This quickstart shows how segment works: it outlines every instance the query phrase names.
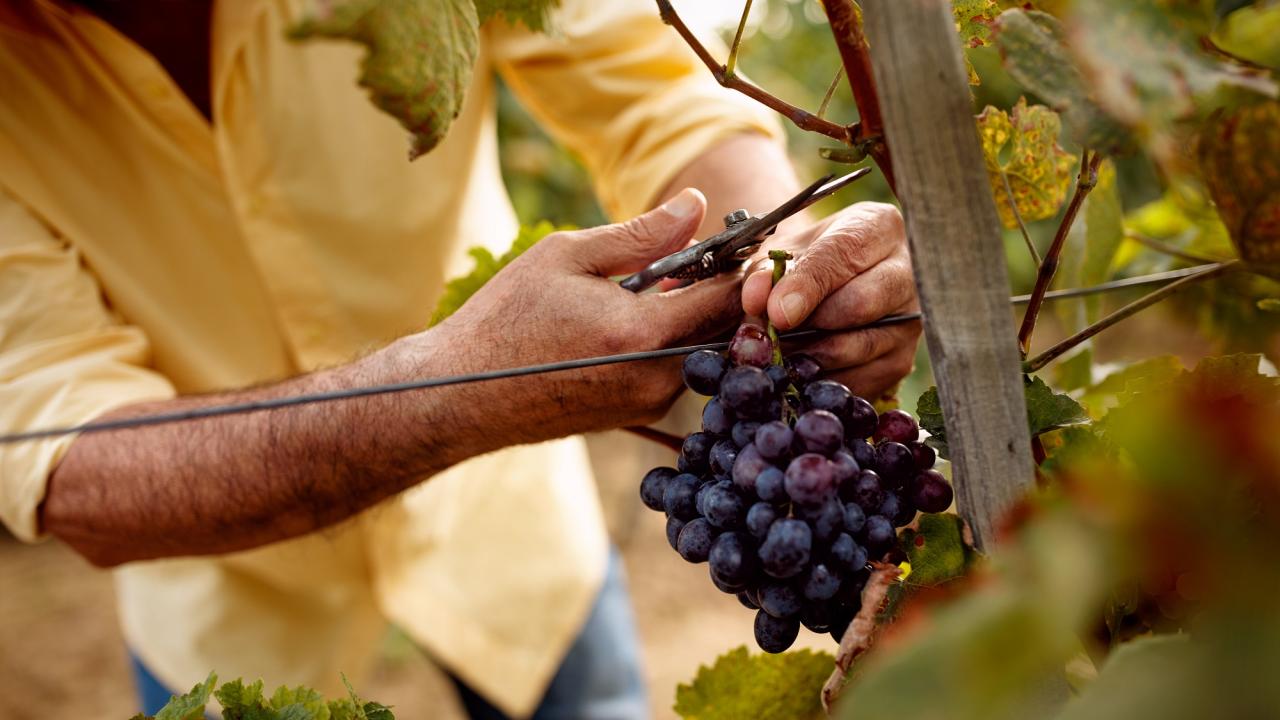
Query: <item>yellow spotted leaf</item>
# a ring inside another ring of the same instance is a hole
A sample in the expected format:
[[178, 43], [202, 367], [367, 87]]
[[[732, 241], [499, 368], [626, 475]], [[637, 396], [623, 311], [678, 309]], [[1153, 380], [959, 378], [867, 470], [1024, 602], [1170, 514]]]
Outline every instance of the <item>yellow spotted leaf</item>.
[[1001, 220], [1008, 229], [1018, 227], [1013, 205], [1025, 222], [1054, 216], [1066, 198], [1076, 160], [1058, 144], [1061, 122], [1056, 112], [1044, 106], [1029, 106], [1021, 97], [1010, 113], [988, 105], [977, 119], [987, 171]]

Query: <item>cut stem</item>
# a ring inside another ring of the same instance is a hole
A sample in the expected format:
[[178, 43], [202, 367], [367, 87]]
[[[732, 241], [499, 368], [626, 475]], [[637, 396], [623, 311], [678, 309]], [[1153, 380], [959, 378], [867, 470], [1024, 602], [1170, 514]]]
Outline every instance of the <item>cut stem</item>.
[[731, 78], [735, 76], [735, 70], [736, 62], [745, 28], [750, 12], [752, 5], [752, 0], [746, 0], [745, 4], [729, 54], [725, 64], [725, 75]]
[[1211, 279], [1241, 268], [1241, 260], [1231, 260], [1213, 265], [1200, 272], [1180, 279], [1154, 291], [1135, 301], [1117, 310], [1077, 333], [1059, 342], [1023, 364], [1023, 371], [1027, 373], [1036, 372], [1074, 347], [1108, 328], [1158, 302], [1194, 284]]
[[[793, 257], [787, 250], [769, 250], [768, 257], [773, 261], [773, 269], [771, 279], [771, 288], [776, 286], [786, 272], [787, 262]], [[776, 365], [782, 365], [783, 361], [782, 356], [781, 343], [776, 328], [766, 314], [766, 329], [772, 345], [772, 362]]]
[[823, 118], [836, 89], [845, 72], [843, 65], [841, 65], [828, 87], [817, 112], [817, 117]]
[[1024, 359], [1029, 351], [1030, 341], [1044, 298], [1055, 275], [1068, 233], [1087, 195], [1096, 186], [1098, 169], [1102, 159], [1101, 153], [1091, 152], [1086, 148], [1082, 154], [1081, 167], [1075, 190], [1061, 222], [1056, 232], [1052, 243], [1039, 266], [1036, 282], [1034, 287], [1018, 333], [1018, 343], [1021, 354]]

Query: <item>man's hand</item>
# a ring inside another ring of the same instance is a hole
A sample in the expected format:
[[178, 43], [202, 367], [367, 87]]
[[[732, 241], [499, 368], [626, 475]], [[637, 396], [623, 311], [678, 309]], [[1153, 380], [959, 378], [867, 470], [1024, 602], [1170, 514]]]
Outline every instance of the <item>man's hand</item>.
[[[738, 275], [725, 275], [666, 292], [633, 294], [608, 278], [631, 273], [690, 243], [707, 210], [702, 194], [687, 189], [650, 212], [624, 223], [549, 235], [497, 275], [450, 318], [418, 339], [429, 346], [454, 348], [459, 365], [452, 372], [472, 371], [663, 348], [703, 341], [732, 327], [739, 318]], [[652, 421], [662, 417], [681, 389], [679, 358], [658, 361], [612, 365], [509, 382], [509, 402], [514, 411], [500, 414], [518, 424], [502, 431], [510, 441], [531, 441]], [[493, 388], [476, 388], [477, 394]]]
[[[878, 203], [859, 203], [798, 231], [778, 235], [766, 242], [761, 254], [770, 249], [787, 249], [798, 257], [777, 286], [770, 289], [771, 270], [767, 263], [754, 270], [743, 284], [742, 305], [748, 315], [763, 317], [767, 315], [781, 332], [802, 326], [831, 330], [853, 328], [891, 314], [918, 311], [918, 305], [903, 221], [896, 207]], [[873, 399], [899, 382], [911, 369], [921, 329], [919, 321], [878, 328], [850, 331], [816, 341], [801, 349], [813, 355], [835, 379], [842, 381], [859, 394]]]

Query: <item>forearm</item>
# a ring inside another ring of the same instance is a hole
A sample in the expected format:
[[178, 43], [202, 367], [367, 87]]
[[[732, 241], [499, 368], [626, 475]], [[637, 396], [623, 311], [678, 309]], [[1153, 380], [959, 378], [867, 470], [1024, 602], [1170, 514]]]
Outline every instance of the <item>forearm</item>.
[[[429, 475], [473, 455], [494, 449], [501, 429], [480, 430], [480, 422], [461, 395], [488, 391], [480, 386], [383, 395], [79, 436], [53, 472], [42, 509], [43, 527], [100, 566], [151, 558], [231, 552], [305, 534], [345, 519]], [[443, 350], [429, 346], [416, 335], [349, 365], [260, 388], [131, 405], [100, 419], [110, 419], [398, 381], [444, 373]]]
[[[696, 187], [706, 195], [709, 209], [696, 237], [705, 238], [724, 229], [723, 217], [733, 210], [743, 207], [755, 215], [772, 209], [791, 196], [801, 187], [785, 149], [770, 138], [757, 134], [743, 134], [728, 138], [709, 149], [674, 176], [655, 204], [687, 187]], [[787, 221], [786, 226], [803, 226], [810, 221], [803, 211]]]

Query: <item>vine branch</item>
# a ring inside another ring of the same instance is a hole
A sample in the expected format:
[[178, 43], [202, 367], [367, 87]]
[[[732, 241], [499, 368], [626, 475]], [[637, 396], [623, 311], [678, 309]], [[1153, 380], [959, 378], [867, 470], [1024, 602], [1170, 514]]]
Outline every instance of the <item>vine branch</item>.
[[719, 64], [683, 21], [668, 0], [655, 0], [664, 23], [672, 26], [706, 66], [720, 85], [748, 96], [787, 118], [800, 129], [821, 134], [846, 144], [853, 144], [850, 128], [828, 121], [782, 100], [736, 75], [727, 66]]
[[752, 5], [752, 0], [746, 0], [742, 14], [725, 65], [725, 74], [729, 77], [734, 77], [736, 62], [745, 28], [750, 12]]
[[1187, 276], [1156, 290], [1108, 315], [1090, 326], [1052, 346], [1033, 358], [1024, 362], [1023, 371], [1027, 373], [1036, 372], [1074, 347], [1110, 327], [1160, 301], [1194, 284], [1218, 277], [1228, 272], [1241, 269], [1241, 260], [1231, 260], [1212, 265], [1195, 274]]
[[860, 12], [852, 0], [824, 0], [823, 4], [860, 116], [851, 144], [865, 147], [882, 171], [890, 188], [896, 193], [896, 182], [888, 146], [884, 139], [884, 125], [876, 85]]
[[1093, 152], [1086, 148], [1082, 154], [1081, 168], [1073, 195], [1055, 235], [1052, 243], [1039, 266], [1036, 281], [1018, 333], [1018, 343], [1021, 354], [1025, 358], [1029, 351], [1030, 341], [1044, 298], [1055, 275], [1067, 236], [1086, 197], [1097, 184], [1097, 174], [1102, 158], [1101, 153]]

